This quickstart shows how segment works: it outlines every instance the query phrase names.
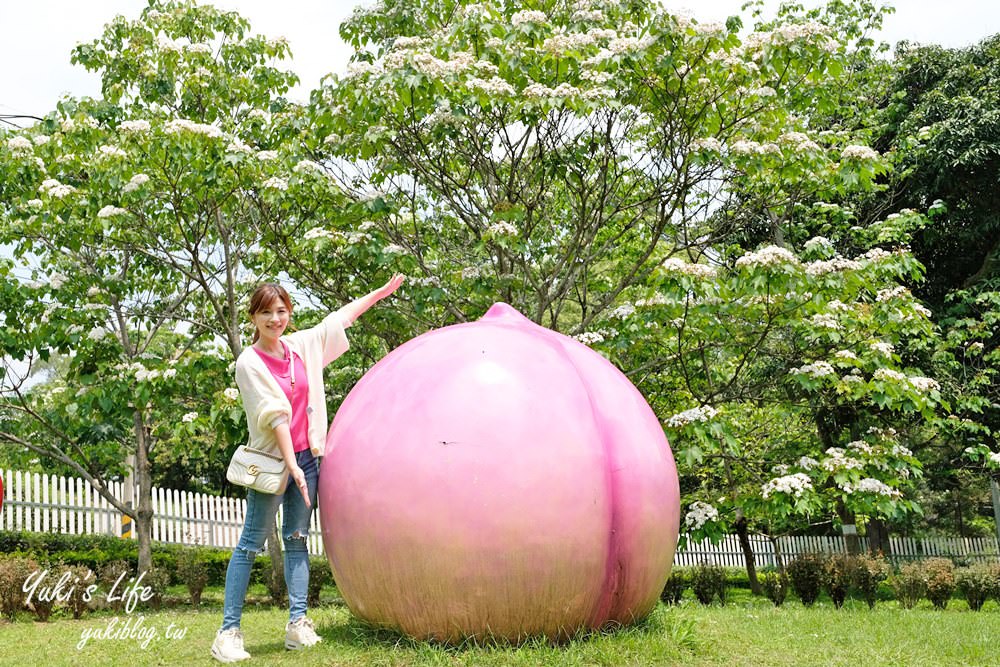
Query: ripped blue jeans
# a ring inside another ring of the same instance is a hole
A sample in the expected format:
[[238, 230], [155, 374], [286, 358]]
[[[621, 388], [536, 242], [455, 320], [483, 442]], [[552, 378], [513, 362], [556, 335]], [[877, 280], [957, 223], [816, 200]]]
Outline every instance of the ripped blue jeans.
[[[272, 531], [278, 506], [283, 504], [283, 521], [284, 573], [290, 604], [290, 620], [296, 620], [306, 614], [309, 573], [309, 557], [306, 540], [313, 508], [306, 506], [299, 490], [291, 479], [283, 494], [266, 494], [249, 489], [247, 495], [247, 509], [242, 534], [229, 562], [226, 575], [222, 630], [239, 627], [253, 563]], [[296, 453], [296, 460], [305, 474], [311, 506], [316, 507], [319, 465], [311, 451], [307, 449]]]

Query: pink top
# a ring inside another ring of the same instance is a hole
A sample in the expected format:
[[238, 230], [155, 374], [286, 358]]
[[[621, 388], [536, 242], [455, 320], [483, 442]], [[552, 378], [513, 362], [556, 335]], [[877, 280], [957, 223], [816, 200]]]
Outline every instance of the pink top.
[[[290, 368], [288, 358], [290, 352], [287, 346], [282, 341], [285, 357], [282, 361], [275, 358], [254, 348], [289, 400], [292, 408], [290, 431], [294, 451], [297, 452], [309, 449], [308, 434], [308, 396], [309, 386], [305, 368], [301, 358], [296, 354], [292, 353], [295, 361], [295, 385], [293, 393], [291, 382]], [[284, 420], [282, 418], [271, 425], [278, 426]]]

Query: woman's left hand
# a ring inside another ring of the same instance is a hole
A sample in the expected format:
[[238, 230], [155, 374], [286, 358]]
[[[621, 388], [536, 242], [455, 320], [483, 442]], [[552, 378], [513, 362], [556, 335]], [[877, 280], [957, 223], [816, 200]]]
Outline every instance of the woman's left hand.
[[394, 274], [390, 280], [382, 287], [375, 291], [378, 300], [384, 299], [392, 294], [400, 287], [404, 280], [404, 276], [401, 274]]

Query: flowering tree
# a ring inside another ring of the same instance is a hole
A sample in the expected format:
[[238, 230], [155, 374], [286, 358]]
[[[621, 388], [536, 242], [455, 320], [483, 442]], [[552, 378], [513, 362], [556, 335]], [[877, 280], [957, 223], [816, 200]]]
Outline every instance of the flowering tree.
[[[363, 227], [325, 224], [310, 232], [317, 259], [298, 251], [299, 275], [332, 275], [333, 264], [352, 275], [362, 267], [390, 265], [415, 276], [406, 286], [413, 317], [424, 327], [475, 317], [500, 297], [536, 321], [558, 330], [580, 334], [613, 308], [630, 286], [646, 282], [667, 250], [699, 253], [734, 233], [733, 221], [714, 216], [731, 199], [739, 171], [720, 171], [708, 156], [723, 154], [757, 169], [778, 160], [802, 174], [796, 181], [802, 189], [814, 181], [844, 189], [871, 177], [869, 153], [849, 148], [848, 136], [828, 137], [822, 146], [801, 134], [805, 116], [835, 103], [838, 79], [855, 50], [848, 47], [860, 29], [880, 16], [866, 3], [835, 3], [828, 12], [811, 15], [789, 12], [741, 42], [739, 19], [712, 25], [666, 12], [649, 2], [611, 3], [391, 1], [357, 11], [340, 32], [357, 49], [346, 77], [335, 77], [314, 94], [311, 108], [315, 150], [337, 165], [338, 180], [368, 211]], [[823, 166], [815, 173], [801, 166], [815, 163]]]
[[[187, 2], [156, 1], [136, 20], [114, 18], [97, 41], [75, 47], [73, 61], [101, 74], [103, 100], [63, 100], [56, 110], [33, 128], [1, 138], [2, 240], [15, 245], [21, 275], [8, 264], [2, 292], [5, 321], [4, 353], [11, 359], [43, 360], [55, 352], [72, 356], [66, 376], [34, 389], [8, 374], [3, 399], [4, 439], [60, 461], [88, 479], [117, 509], [136, 519], [141, 569], [150, 566], [151, 485], [150, 455], [159, 450], [164, 458], [215, 459], [217, 471], [243, 433], [242, 414], [230, 383], [232, 360], [242, 349], [245, 321], [240, 305], [261, 276], [273, 275], [276, 258], [257, 244], [263, 223], [317, 208], [336, 194], [318, 166], [299, 155], [299, 115], [280, 97], [296, 79], [272, 64], [289, 53], [286, 42], [250, 35], [247, 22], [235, 14]], [[132, 508], [110, 494], [105, 480], [120, 473], [126, 453], [134, 456], [139, 505]], [[191, 441], [197, 434], [207, 451], [197, 453]], [[215, 443], [208, 437], [210, 427], [225, 438]]]

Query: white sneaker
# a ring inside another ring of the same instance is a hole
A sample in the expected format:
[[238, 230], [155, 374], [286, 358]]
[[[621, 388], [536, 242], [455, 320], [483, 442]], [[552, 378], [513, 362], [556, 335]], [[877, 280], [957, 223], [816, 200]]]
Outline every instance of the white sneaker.
[[291, 650], [296, 650], [305, 647], [312, 646], [321, 641], [321, 637], [316, 634], [314, 624], [311, 619], [304, 616], [295, 621], [287, 623], [286, 628], [285, 648]]
[[239, 628], [229, 628], [231, 629], [218, 631], [212, 646], [211, 651], [212, 656], [221, 663], [231, 663], [247, 659], [251, 657], [249, 653], [244, 650], [244, 645], [243, 634]]

